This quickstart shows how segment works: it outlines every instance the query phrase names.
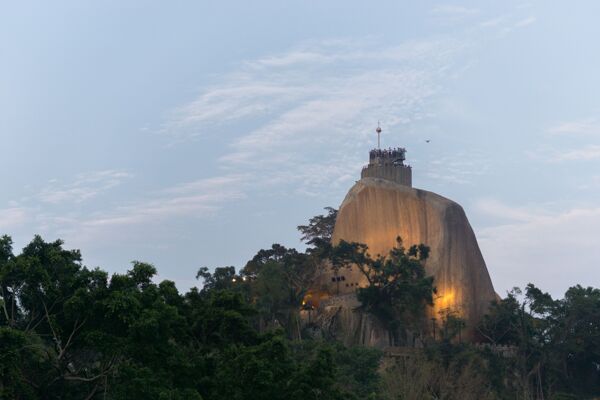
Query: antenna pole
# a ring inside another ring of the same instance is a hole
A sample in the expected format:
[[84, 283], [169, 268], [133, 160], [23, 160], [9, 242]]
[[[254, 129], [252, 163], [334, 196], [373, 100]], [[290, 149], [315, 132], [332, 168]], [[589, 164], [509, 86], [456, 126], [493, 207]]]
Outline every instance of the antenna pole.
[[378, 150], [380, 150], [380, 134], [382, 130], [380, 127], [380, 124], [378, 120], [378, 126], [376, 130], [378, 136], [378, 140], [377, 145], [378, 143]]

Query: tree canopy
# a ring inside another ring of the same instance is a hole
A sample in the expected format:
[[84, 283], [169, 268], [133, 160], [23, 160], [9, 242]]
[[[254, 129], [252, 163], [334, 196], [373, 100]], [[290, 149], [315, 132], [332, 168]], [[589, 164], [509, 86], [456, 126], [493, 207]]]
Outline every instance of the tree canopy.
[[[255, 319], [268, 302], [289, 302], [290, 293], [271, 293], [271, 300], [266, 299], [266, 293], [281, 288], [264, 283], [264, 293], [251, 293], [259, 298], [255, 304], [248, 302], [248, 294], [242, 290], [244, 281], [232, 267], [218, 268], [213, 272], [201, 268], [198, 276], [204, 280], [204, 287], [180, 294], [172, 281], [155, 282], [156, 270], [151, 264], [136, 261], [125, 274], [109, 274], [99, 269], [89, 269], [82, 265], [79, 252], [64, 249], [61, 241], [47, 242], [38, 236], [17, 255], [13, 254], [11, 238], [4, 236], [0, 241], [0, 294], [2, 310], [0, 314], [0, 398], [5, 399], [304, 399], [341, 399], [354, 398], [353, 394], [346, 391], [341, 381], [349, 379], [337, 373], [341, 351], [326, 343], [317, 343], [309, 349], [300, 350], [280, 328], [263, 332], [255, 326]], [[272, 276], [275, 260], [264, 260], [258, 280]], [[289, 289], [294, 291], [292, 276]]]
[[[60, 240], [48, 242], [37, 236], [16, 255], [10, 236], [0, 236], [0, 399], [32, 400], [205, 399], [370, 399], [374, 400], [421, 399], [582, 399], [600, 396], [600, 289], [575, 285], [560, 300], [529, 283], [522, 292], [518, 287], [491, 305], [488, 313], [477, 326], [479, 344], [460, 343], [449, 328], [433, 340], [421, 340], [421, 348], [408, 350], [400, 358], [364, 347], [347, 347], [324, 336], [310, 335], [301, 314], [315, 310], [304, 308], [303, 299], [325, 267], [339, 271], [352, 265], [361, 272], [369, 284], [357, 289], [360, 311], [373, 315], [394, 334], [394, 345], [412, 346], [405, 332], [418, 333], [426, 310], [435, 295], [434, 279], [426, 275], [422, 264], [430, 253], [425, 244], [403, 247], [401, 240], [388, 256], [372, 259], [365, 244], [341, 242], [335, 246], [330, 243], [337, 210], [327, 208], [327, 214], [315, 217], [298, 229], [309, 246], [304, 252], [277, 244], [257, 252], [239, 272], [233, 266], [198, 269], [199, 285], [182, 294], [171, 280], [158, 281], [156, 269], [150, 263], [134, 261], [124, 273], [111, 273], [83, 265], [80, 251], [66, 249]], [[450, 313], [442, 318], [446, 326], [461, 326]]]
[[343, 240], [337, 245], [329, 247], [325, 252], [334, 270], [338, 271], [343, 268], [357, 268], [365, 278], [368, 284], [357, 289], [357, 298], [360, 302], [362, 310], [375, 316], [387, 329], [391, 336], [391, 342], [397, 345], [406, 344], [407, 334], [419, 335], [425, 322], [426, 312], [426, 306], [433, 306], [433, 297], [436, 292], [433, 277], [427, 276], [422, 263], [429, 257], [430, 248], [422, 244], [414, 245], [407, 249], [403, 247], [402, 239], [398, 236], [396, 245], [387, 256], [379, 256], [374, 259], [369, 255], [367, 246], [359, 243], [350, 243]]

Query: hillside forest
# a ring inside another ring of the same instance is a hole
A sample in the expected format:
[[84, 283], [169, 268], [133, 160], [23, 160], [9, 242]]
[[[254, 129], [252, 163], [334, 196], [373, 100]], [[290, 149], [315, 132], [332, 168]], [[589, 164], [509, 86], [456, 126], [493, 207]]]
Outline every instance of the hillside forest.
[[[134, 260], [126, 273], [113, 273], [83, 265], [80, 251], [67, 249], [62, 241], [46, 241], [37, 235], [18, 253], [9, 235], [0, 237], [0, 399], [31, 400], [121, 400], [130, 399], [185, 400], [216, 399], [231, 400], [444, 399], [591, 399], [600, 395], [600, 289], [578, 285], [571, 288], [558, 300], [531, 283], [502, 294], [476, 328], [476, 344], [460, 337], [464, 324], [459, 315], [450, 311], [440, 314], [438, 334], [424, 337], [423, 327], [430, 323], [424, 316], [436, 297], [435, 278], [426, 275], [423, 265], [430, 251], [426, 244], [403, 244], [402, 239], [387, 257], [372, 257], [364, 244], [342, 242], [333, 247], [330, 241], [337, 210], [330, 208], [298, 228], [306, 249], [299, 250], [276, 244], [258, 251], [242, 268], [215, 266], [198, 268], [198, 286], [182, 293], [171, 280], [158, 280], [154, 265]], [[305, 298], [324, 267], [338, 270], [356, 265], [370, 284], [356, 290], [359, 306], [356, 311], [369, 314], [388, 329], [395, 351], [346, 345], [302, 317], [313, 309]]]

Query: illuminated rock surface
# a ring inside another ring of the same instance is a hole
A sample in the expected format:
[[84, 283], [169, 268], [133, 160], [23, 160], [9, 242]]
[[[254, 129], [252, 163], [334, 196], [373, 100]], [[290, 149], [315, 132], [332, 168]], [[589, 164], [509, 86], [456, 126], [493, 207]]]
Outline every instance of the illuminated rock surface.
[[[490, 303], [496, 296], [483, 258], [471, 227], [461, 206], [456, 203], [437, 194], [417, 189], [385, 179], [366, 177], [357, 182], [349, 191], [339, 210], [333, 236], [334, 244], [341, 239], [368, 244], [370, 255], [387, 254], [396, 245], [396, 236], [401, 236], [405, 247], [422, 242], [431, 248], [430, 256], [424, 265], [428, 274], [433, 275], [438, 292], [431, 317], [439, 317], [439, 311], [445, 309], [457, 312], [467, 323], [465, 337], [472, 336], [472, 328], [486, 312]], [[366, 286], [366, 279], [356, 270], [345, 271], [343, 284], [336, 283], [336, 288], [329, 288], [341, 294], [355, 292], [356, 286]], [[337, 307], [338, 323], [343, 331], [368, 330], [364, 325], [364, 316], [354, 316], [360, 321], [352, 321], [347, 310]], [[345, 341], [377, 346], [382, 336], [380, 332], [363, 332], [359, 338]]]

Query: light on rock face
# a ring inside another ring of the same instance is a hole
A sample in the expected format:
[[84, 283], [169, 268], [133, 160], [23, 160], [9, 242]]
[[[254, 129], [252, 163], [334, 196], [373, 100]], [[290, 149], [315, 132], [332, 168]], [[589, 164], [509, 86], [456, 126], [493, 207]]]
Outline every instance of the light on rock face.
[[[369, 165], [363, 169], [362, 179], [351, 188], [339, 209], [332, 239], [333, 245], [342, 241], [364, 243], [369, 247], [369, 253], [373, 255], [386, 255], [394, 248], [398, 235], [402, 238], [405, 247], [423, 243], [431, 248], [430, 254], [424, 265], [427, 274], [433, 276], [439, 295], [435, 298], [431, 317], [436, 317], [441, 310], [449, 311], [465, 320], [468, 330], [473, 328], [487, 311], [491, 301], [497, 298], [474, 233], [461, 206], [450, 200], [431, 192], [412, 188], [410, 167], [403, 164], [405, 149], [371, 150]], [[359, 287], [367, 286], [366, 278], [358, 271], [351, 269], [344, 273], [351, 282], [358, 282]], [[337, 290], [343, 295], [346, 287]]]

